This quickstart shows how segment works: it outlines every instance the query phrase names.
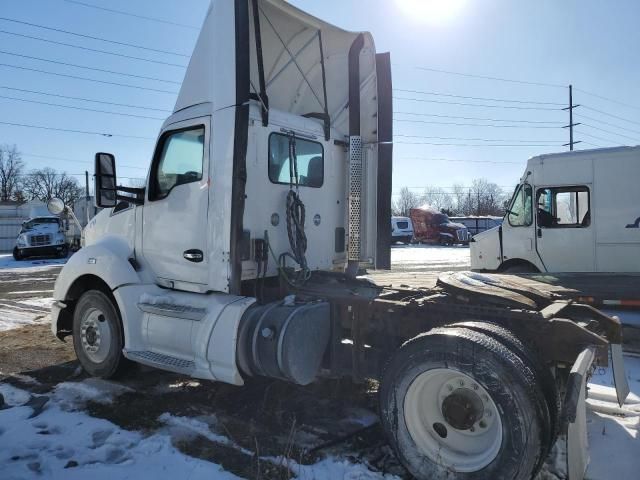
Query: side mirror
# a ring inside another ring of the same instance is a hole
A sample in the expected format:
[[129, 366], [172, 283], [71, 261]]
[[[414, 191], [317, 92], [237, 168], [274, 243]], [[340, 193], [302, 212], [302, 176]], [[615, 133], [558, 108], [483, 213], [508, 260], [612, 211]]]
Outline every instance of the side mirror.
[[47, 204], [47, 208], [49, 212], [53, 215], [60, 215], [65, 209], [66, 208], [64, 203], [61, 199], [54, 197], [49, 200]]
[[100, 152], [95, 154], [95, 192], [96, 206], [103, 208], [111, 208], [117, 205], [117, 185], [115, 159], [113, 154]]

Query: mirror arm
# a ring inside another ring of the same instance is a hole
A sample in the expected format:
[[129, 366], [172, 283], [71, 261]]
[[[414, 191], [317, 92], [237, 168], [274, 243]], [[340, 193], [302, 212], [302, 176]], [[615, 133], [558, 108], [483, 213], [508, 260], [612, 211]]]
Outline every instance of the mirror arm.
[[130, 202], [136, 205], [140, 205], [144, 204], [144, 198], [146, 189], [144, 188], [127, 187], [121, 186], [117, 186], [116, 192], [121, 192], [133, 194], [135, 195], [133, 196], [120, 195], [119, 193], [116, 193], [116, 199], [119, 200]]

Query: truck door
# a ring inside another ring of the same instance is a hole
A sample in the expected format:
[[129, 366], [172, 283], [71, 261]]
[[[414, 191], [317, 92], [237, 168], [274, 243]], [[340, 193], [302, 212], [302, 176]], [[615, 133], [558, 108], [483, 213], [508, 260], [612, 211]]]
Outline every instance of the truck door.
[[201, 290], [208, 281], [208, 232], [207, 217], [209, 197], [209, 143], [210, 117], [202, 117], [173, 124], [166, 128], [158, 140], [148, 181], [147, 196], [143, 213], [143, 255], [156, 275], [158, 284], [188, 290]]
[[502, 228], [502, 262], [506, 262], [510, 260], [524, 260], [534, 265], [538, 268], [542, 269], [538, 256], [535, 249], [534, 237], [533, 200], [533, 188], [527, 182], [518, 187], [510, 203], [508, 214]]
[[536, 242], [538, 252], [547, 270], [553, 272], [591, 272], [595, 270], [595, 255], [594, 232], [591, 220], [591, 198], [589, 186], [585, 185], [578, 186], [546, 187], [537, 188], [536, 195]]

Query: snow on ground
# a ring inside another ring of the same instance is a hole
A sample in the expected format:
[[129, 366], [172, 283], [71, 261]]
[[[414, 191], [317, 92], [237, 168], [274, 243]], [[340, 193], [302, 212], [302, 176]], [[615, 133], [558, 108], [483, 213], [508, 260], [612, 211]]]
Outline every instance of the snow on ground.
[[26, 269], [32, 269], [37, 270], [43, 267], [58, 265], [62, 265], [67, 262], [67, 258], [61, 259], [37, 258], [29, 258], [24, 260], [16, 261], [11, 254], [0, 254], [0, 270], [5, 270], [7, 269], [12, 270], [17, 269], [21, 270]]
[[435, 271], [466, 270], [470, 269], [470, 249], [466, 246], [448, 246], [426, 245], [394, 245], [391, 250], [391, 260], [393, 271]]
[[[210, 431], [207, 424], [197, 420], [163, 414], [160, 419], [171, 426], [148, 435], [138, 432], [126, 431], [108, 421], [92, 417], [81, 411], [86, 400], [109, 402], [125, 388], [102, 380], [89, 379], [82, 382], [68, 382], [58, 385], [42, 412], [31, 418], [38, 411], [24, 404], [33, 398], [31, 394], [7, 384], [0, 384], [0, 391], [9, 407], [0, 411], [0, 469], [2, 480], [19, 480], [37, 477], [51, 479], [69, 480], [91, 478], [95, 480], [146, 479], [168, 478], [198, 480], [222, 480], [239, 478], [216, 464], [187, 456], [172, 446], [172, 434], [177, 435], [175, 428], [181, 426], [207, 436], [209, 440], [227, 445], [234, 445], [226, 436]], [[299, 465], [294, 462], [285, 462], [300, 479], [324, 479], [371, 480], [396, 478], [369, 471], [364, 465], [353, 464], [345, 459], [329, 457], [313, 465]], [[263, 462], [281, 462], [281, 459], [263, 458]]]

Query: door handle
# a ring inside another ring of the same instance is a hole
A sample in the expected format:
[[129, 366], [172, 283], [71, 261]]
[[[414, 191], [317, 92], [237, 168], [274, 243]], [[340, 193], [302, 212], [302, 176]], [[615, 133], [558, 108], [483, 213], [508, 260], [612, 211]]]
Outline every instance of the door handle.
[[196, 263], [202, 262], [204, 257], [203, 253], [201, 250], [197, 249], [191, 249], [184, 252], [183, 253], [183, 257], [187, 260]]
[[542, 238], [542, 230], [539, 226], [537, 230], [537, 236], [538, 238]]

